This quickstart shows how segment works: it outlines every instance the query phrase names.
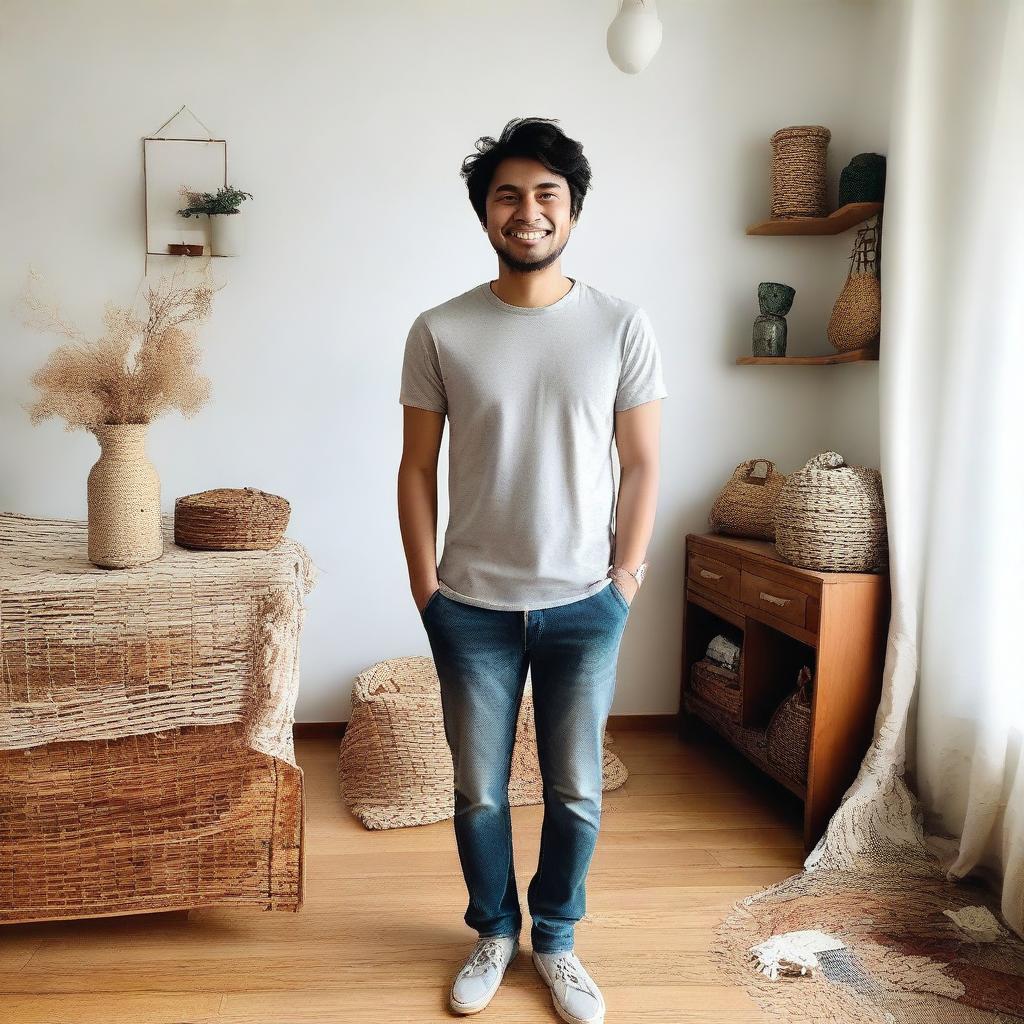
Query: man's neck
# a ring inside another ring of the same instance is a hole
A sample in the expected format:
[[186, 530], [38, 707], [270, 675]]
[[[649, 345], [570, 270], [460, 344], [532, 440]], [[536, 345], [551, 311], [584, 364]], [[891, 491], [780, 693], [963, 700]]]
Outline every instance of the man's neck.
[[520, 273], [511, 271], [499, 263], [499, 276], [497, 280], [490, 283], [491, 291], [501, 300], [511, 305], [529, 308], [543, 307], [555, 303], [570, 291], [573, 286], [573, 281], [565, 277], [557, 265], [536, 273]]

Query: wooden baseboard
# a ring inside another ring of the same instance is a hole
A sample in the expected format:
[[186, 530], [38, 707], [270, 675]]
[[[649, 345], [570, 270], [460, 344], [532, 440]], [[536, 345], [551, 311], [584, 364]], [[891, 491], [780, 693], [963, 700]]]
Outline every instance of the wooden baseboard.
[[[647, 714], [645, 715], [613, 715], [609, 717], [608, 726], [609, 731], [667, 731], [676, 729], [677, 714]], [[340, 739], [343, 735], [348, 722], [295, 722], [293, 726], [293, 735], [295, 739]]]

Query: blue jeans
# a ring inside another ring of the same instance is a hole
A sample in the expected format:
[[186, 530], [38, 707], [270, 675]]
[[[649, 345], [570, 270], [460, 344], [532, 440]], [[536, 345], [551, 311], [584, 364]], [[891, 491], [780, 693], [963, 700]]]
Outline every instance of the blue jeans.
[[445, 731], [453, 762], [455, 799], [454, 830], [470, 903], [463, 919], [483, 937], [520, 934], [522, 917], [516, 885], [508, 788], [515, 734], [528, 667], [531, 675], [539, 764], [543, 781], [544, 810], [537, 870], [528, 888], [532, 949], [543, 953], [572, 950], [575, 924], [585, 913], [585, 882], [599, 832], [602, 798], [603, 736], [615, 689], [617, 657], [630, 606], [612, 582], [590, 597], [558, 607], [525, 611], [500, 611], [470, 606], [435, 591], [421, 613], [439, 678]]

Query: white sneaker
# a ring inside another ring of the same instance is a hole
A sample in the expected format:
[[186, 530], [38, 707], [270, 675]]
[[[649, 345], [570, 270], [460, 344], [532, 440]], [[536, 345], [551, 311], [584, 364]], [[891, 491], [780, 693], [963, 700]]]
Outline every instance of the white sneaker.
[[486, 1007], [499, 987], [506, 969], [519, 950], [519, 938], [511, 936], [479, 938], [473, 951], [454, 979], [451, 989], [449, 1003], [452, 1010], [460, 1014], [476, 1013]]
[[600, 991], [579, 960], [572, 951], [547, 954], [533, 952], [533, 961], [540, 975], [551, 990], [554, 1006], [560, 1017], [569, 1024], [602, 1024], [605, 1017], [605, 1003]]

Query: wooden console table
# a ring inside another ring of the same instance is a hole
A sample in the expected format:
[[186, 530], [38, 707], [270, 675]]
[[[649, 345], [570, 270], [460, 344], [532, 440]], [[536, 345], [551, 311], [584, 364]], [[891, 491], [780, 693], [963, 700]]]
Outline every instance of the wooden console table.
[[[813, 848], [852, 780], [871, 741], [880, 692], [889, 617], [889, 588], [887, 575], [819, 572], [792, 566], [779, 558], [773, 543], [714, 534], [689, 534], [686, 538], [686, 566], [681, 693], [679, 720], [680, 735], [685, 737], [692, 715], [704, 721], [766, 772], [804, 800], [804, 847]], [[813, 671], [809, 756], [805, 782], [793, 779], [761, 756], [759, 740], [775, 707], [795, 689], [797, 673], [803, 663]], [[740, 669], [741, 709], [734, 721], [697, 697], [689, 688], [692, 664], [703, 658], [710, 639], [729, 628], [742, 635]]]

